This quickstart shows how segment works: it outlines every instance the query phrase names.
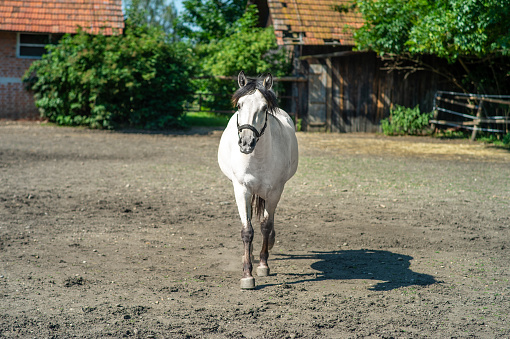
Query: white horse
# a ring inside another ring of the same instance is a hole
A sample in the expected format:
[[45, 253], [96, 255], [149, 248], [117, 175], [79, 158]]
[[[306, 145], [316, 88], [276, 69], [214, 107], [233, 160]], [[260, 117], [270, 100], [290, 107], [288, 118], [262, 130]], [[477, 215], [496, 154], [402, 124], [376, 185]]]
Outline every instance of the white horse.
[[276, 96], [272, 90], [273, 80], [271, 74], [255, 79], [247, 78], [242, 70], [238, 76], [239, 89], [233, 94], [232, 101], [238, 109], [229, 122], [221, 138], [218, 154], [218, 163], [223, 173], [232, 181], [237, 205], [242, 225], [241, 235], [244, 245], [242, 289], [255, 289], [255, 280], [252, 275], [252, 243], [254, 232], [251, 224], [252, 216], [252, 204], [259, 220], [262, 215], [261, 230], [263, 237], [263, 242], [260, 254], [260, 262], [256, 272], [258, 276], [269, 276], [268, 257], [268, 251], [273, 247], [275, 239], [274, 224], [274, 213], [284, 188], [285, 183], [295, 174], [298, 164], [298, 146], [293, 122], [287, 113], [277, 107]]

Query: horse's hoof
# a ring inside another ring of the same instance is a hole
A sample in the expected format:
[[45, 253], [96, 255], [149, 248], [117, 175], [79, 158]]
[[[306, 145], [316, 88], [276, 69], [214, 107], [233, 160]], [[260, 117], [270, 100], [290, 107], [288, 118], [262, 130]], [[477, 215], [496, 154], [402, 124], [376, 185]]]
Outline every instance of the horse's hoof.
[[268, 276], [270, 275], [270, 271], [269, 267], [263, 267], [259, 266], [258, 268], [257, 266], [257, 274], [259, 277], [263, 277]]
[[241, 289], [246, 289], [248, 290], [255, 289], [255, 280], [253, 277], [249, 277], [247, 278], [242, 278], [241, 281]]

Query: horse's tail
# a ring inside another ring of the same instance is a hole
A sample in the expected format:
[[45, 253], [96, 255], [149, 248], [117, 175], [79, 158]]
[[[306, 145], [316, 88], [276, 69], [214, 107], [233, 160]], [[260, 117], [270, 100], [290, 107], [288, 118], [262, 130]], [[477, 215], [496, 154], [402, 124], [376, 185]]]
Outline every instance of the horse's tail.
[[257, 195], [252, 195], [252, 199], [251, 203], [255, 214], [259, 220], [263, 217], [265, 206], [265, 200], [259, 196]]

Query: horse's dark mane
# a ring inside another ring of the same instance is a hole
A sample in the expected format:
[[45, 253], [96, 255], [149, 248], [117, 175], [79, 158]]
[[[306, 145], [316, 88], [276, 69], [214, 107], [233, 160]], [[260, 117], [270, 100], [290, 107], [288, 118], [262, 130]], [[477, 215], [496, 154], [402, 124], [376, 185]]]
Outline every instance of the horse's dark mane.
[[265, 76], [261, 76], [257, 78], [247, 78], [246, 77], [247, 81], [246, 85], [240, 88], [233, 94], [232, 98], [232, 102], [234, 106], [236, 106], [240, 98], [246, 95], [252, 94], [255, 90], [259, 90], [268, 103], [267, 111], [272, 114], [276, 113], [278, 106], [276, 94], [270, 89], [268, 89], [264, 86], [264, 82]]

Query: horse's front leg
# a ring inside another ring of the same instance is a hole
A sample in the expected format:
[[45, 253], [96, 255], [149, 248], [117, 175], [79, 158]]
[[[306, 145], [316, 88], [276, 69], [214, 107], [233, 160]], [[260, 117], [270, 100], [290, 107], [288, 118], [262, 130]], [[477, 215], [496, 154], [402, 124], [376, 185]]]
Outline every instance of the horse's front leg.
[[255, 289], [255, 280], [252, 275], [252, 242], [254, 234], [253, 228], [251, 224], [251, 217], [252, 213], [251, 208], [251, 192], [245, 187], [239, 184], [234, 184], [234, 188], [235, 196], [242, 224], [241, 237], [244, 245], [243, 266], [243, 277], [241, 280], [241, 289]]

